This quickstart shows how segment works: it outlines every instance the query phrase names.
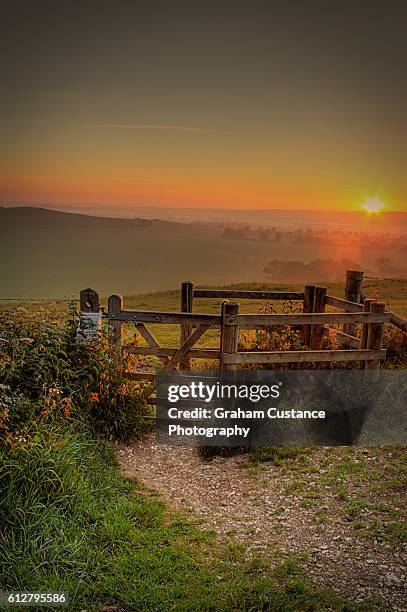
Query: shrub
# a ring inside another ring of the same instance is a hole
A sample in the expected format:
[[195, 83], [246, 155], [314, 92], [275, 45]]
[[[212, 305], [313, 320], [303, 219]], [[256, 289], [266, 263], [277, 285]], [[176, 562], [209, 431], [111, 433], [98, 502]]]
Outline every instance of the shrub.
[[0, 313], [0, 432], [9, 440], [11, 434], [24, 435], [25, 428], [29, 427], [31, 421], [51, 421], [56, 418], [67, 420], [86, 419], [93, 431], [109, 439], [127, 440], [147, 430], [148, 421], [141, 418], [147, 411], [147, 398], [150, 392], [147, 383], [135, 383], [124, 379], [122, 366], [118, 364], [104, 337], [92, 345], [78, 344], [76, 337], [78, 315], [72, 306], [68, 312], [61, 315], [47, 311], [34, 312], [21, 309]]
[[401, 368], [407, 368], [407, 335], [400, 330], [393, 327], [386, 327], [385, 332], [383, 345], [387, 350], [387, 360], [384, 362], [383, 367], [388, 369]]

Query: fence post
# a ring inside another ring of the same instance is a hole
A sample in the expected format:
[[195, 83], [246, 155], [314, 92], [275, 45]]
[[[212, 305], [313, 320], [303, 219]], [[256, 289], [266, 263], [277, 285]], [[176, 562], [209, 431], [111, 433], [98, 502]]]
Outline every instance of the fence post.
[[110, 319], [110, 315], [118, 315], [123, 310], [124, 302], [123, 297], [119, 295], [111, 295], [108, 299], [108, 306], [109, 328], [109, 345], [114, 349], [117, 359], [120, 360], [121, 358], [121, 338], [122, 324], [120, 320]]
[[[367, 348], [367, 344], [368, 334], [369, 324], [367, 323], [363, 323], [362, 326], [361, 336], [360, 343], [360, 349], [365, 349]], [[376, 301], [375, 299], [371, 298], [365, 298], [364, 303], [364, 312], [370, 312], [371, 310], [371, 304]]]
[[235, 353], [238, 349], [238, 345], [239, 329], [237, 324], [233, 325], [227, 324], [226, 318], [232, 316], [239, 315], [239, 304], [237, 303], [224, 301], [222, 304], [221, 317], [222, 317], [221, 326], [220, 357], [220, 371], [222, 372], [231, 370], [235, 370], [237, 366], [234, 364], [225, 364], [223, 359], [224, 353]]
[[[368, 349], [373, 350], [379, 350], [382, 348], [382, 344], [384, 329], [384, 323], [370, 323], [368, 331], [367, 344]], [[370, 303], [370, 312], [377, 314], [381, 314], [385, 313], [386, 305], [384, 302], [375, 302]], [[365, 361], [365, 369], [370, 370], [380, 370], [380, 360]]]
[[[351, 302], [360, 303], [361, 301], [364, 272], [362, 271], [347, 270], [346, 275], [345, 300]], [[356, 324], [347, 324], [343, 326], [343, 331], [348, 334], [354, 336], [356, 332]]]
[[97, 292], [90, 288], [88, 288], [80, 291], [80, 312], [91, 312], [95, 313], [99, 312], [100, 306], [99, 300], [99, 296]]
[[[313, 313], [323, 313], [325, 310], [325, 302], [327, 291], [327, 287], [316, 286], [314, 294]], [[311, 325], [311, 333], [310, 344], [312, 349], [317, 350], [321, 348], [323, 336], [323, 325]]]
[[[315, 290], [315, 285], [305, 285], [304, 291], [303, 313], [313, 313], [314, 296]], [[306, 346], [310, 347], [311, 335], [311, 325], [303, 325], [303, 341]]]
[[[180, 312], [192, 312], [193, 308], [193, 300], [194, 286], [191, 281], [186, 281], [181, 283], [181, 295]], [[183, 344], [192, 333], [192, 326], [189, 324], [181, 324], [180, 329], [180, 346], [184, 345]], [[190, 360], [187, 356], [180, 361], [180, 369], [184, 370], [186, 369], [190, 369]]]
[[91, 344], [98, 341], [100, 339], [102, 331], [99, 296], [97, 292], [92, 289], [88, 288], [80, 291], [80, 319], [76, 336], [78, 343], [87, 344]]

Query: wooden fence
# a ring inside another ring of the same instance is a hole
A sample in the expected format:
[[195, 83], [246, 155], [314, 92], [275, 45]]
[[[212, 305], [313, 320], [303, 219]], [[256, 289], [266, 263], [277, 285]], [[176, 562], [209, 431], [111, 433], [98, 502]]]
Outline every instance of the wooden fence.
[[[155, 356], [161, 361], [165, 371], [178, 371], [190, 368], [190, 360], [195, 358], [219, 360], [219, 371], [232, 370], [248, 364], [293, 364], [360, 361], [366, 370], [377, 370], [386, 356], [386, 351], [382, 346], [385, 323], [392, 323], [407, 332], [407, 322], [386, 309], [385, 303], [369, 298], [361, 301], [363, 273], [348, 271], [347, 276], [345, 299], [328, 295], [325, 287], [307, 284], [302, 292], [251, 291], [235, 290], [195, 289], [192, 282], [182, 282], [180, 312], [128, 310], [121, 295], [109, 296], [107, 311], [104, 315], [108, 320], [109, 342], [114, 347], [118, 360], [124, 355]], [[239, 350], [239, 330], [267, 330], [286, 326], [300, 330], [304, 350], [286, 351], [255, 351]], [[301, 302], [301, 312], [288, 312], [267, 314], [241, 313], [236, 299], [297, 301]], [[163, 347], [149, 328], [150, 324], [179, 326], [180, 335], [179, 347]], [[194, 300], [200, 298], [222, 300], [220, 314], [205, 314], [193, 312]], [[139, 346], [135, 343], [122, 346], [122, 324], [133, 324], [137, 333], [145, 340], [147, 346]], [[99, 298], [96, 292], [87, 289], [81, 292], [81, 311], [86, 312], [97, 312], [99, 308]], [[195, 346], [210, 328], [218, 330], [219, 343], [217, 348]], [[155, 380], [155, 372], [136, 371], [127, 372], [126, 376], [134, 380]], [[340, 346], [339, 350], [324, 349], [326, 335], [333, 335]]]

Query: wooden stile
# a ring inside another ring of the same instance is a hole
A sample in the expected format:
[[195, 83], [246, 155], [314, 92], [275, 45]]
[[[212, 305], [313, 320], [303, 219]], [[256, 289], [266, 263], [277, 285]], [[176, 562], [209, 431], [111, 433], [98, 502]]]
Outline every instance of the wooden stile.
[[[362, 361], [366, 370], [377, 371], [387, 352], [382, 348], [384, 324], [390, 322], [407, 332], [407, 321], [386, 308], [384, 303], [370, 298], [359, 304], [364, 273], [357, 271], [347, 271], [345, 299], [327, 295], [327, 288], [314, 285], [306, 285], [303, 292], [290, 292], [194, 289], [193, 283], [188, 281], [181, 284], [181, 312], [145, 311], [125, 310], [121, 295], [111, 295], [108, 300], [108, 313], [99, 315], [108, 319], [109, 343], [114, 348], [118, 361], [123, 354], [154, 355], [164, 363], [164, 371], [189, 370], [191, 358], [219, 360], [221, 372], [238, 369], [239, 365], [251, 364], [271, 364]], [[304, 343], [310, 350], [296, 351], [238, 351], [239, 329], [255, 330], [279, 326], [301, 326]], [[239, 314], [239, 303], [226, 301], [222, 302], [221, 315], [192, 313], [194, 297], [209, 298], [238, 297], [243, 299], [298, 300], [303, 299], [303, 313]], [[180, 325], [180, 347], [162, 347], [154, 336], [144, 324]], [[96, 291], [89, 288], [80, 291], [80, 306], [83, 314], [100, 312], [99, 296]], [[149, 346], [129, 345], [121, 348], [122, 323], [132, 323]], [[193, 347], [209, 328], [220, 328], [220, 348]], [[124, 376], [132, 380], [149, 380], [156, 386], [156, 374], [138, 370], [133, 372], [127, 371]], [[338, 350], [322, 350], [324, 336], [334, 332], [342, 348]], [[326, 305], [336, 307], [342, 312], [325, 312]], [[361, 338], [355, 337], [356, 324], [361, 324]], [[339, 331], [329, 326], [342, 323], [344, 331]], [[182, 372], [186, 379], [191, 375], [187, 372]]]

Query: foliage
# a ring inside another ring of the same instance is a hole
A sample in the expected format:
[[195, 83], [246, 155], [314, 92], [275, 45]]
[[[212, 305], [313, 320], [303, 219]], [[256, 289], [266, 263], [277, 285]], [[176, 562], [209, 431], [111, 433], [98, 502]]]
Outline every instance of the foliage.
[[0, 419], [0, 435], [9, 439], [13, 434], [22, 436], [32, 421], [51, 421], [57, 417], [67, 420], [86, 419], [93, 431], [110, 439], [127, 440], [145, 430], [147, 422], [139, 417], [146, 412], [147, 384], [128, 382], [123, 377], [123, 371], [103, 337], [91, 345], [78, 343], [76, 337], [78, 318], [75, 308], [71, 308], [68, 313], [58, 314], [51, 311], [36, 312], [20, 309], [0, 313]]
[[387, 350], [387, 359], [383, 367], [388, 369], [407, 368], [407, 334], [392, 326], [385, 327], [385, 333], [383, 345]]
[[[239, 351], [273, 351], [306, 350], [301, 340], [301, 333], [299, 329], [291, 326], [271, 326], [263, 329], [252, 331], [241, 331], [239, 335]], [[277, 314], [273, 303], [264, 303], [258, 310], [259, 314]], [[284, 312], [290, 313], [297, 312], [297, 307], [290, 301], [283, 305]], [[259, 369], [258, 364], [255, 369]], [[265, 367], [271, 368], [271, 365]], [[285, 364], [286, 367], [290, 364]], [[281, 363], [279, 367], [281, 370]]]
[[[264, 329], [253, 331], [240, 331], [238, 351], [303, 351], [307, 350], [302, 338], [302, 330], [300, 325], [292, 326], [270, 326]], [[314, 367], [312, 363], [305, 362], [301, 363], [289, 363], [245, 365], [244, 369], [276, 369], [280, 370], [301, 369], [311, 369]], [[322, 338], [322, 349], [336, 350], [340, 347], [334, 328], [329, 333]], [[272, 303], [264, 303], [259, 310], [259, 314], [275, 314], [278, 312]], [[343, 367], [343, 364], [332, 362], [322, 362], [318, 364], [318, 369], [334, 369]], [[298, 307], [294, 302], [288, 301], [283, 306], [283, 312], [288, 313], [293, 313], [298, 312]], [[354, 368], [356, 364], [350, 365], [349, 363], [345, 366]]]

